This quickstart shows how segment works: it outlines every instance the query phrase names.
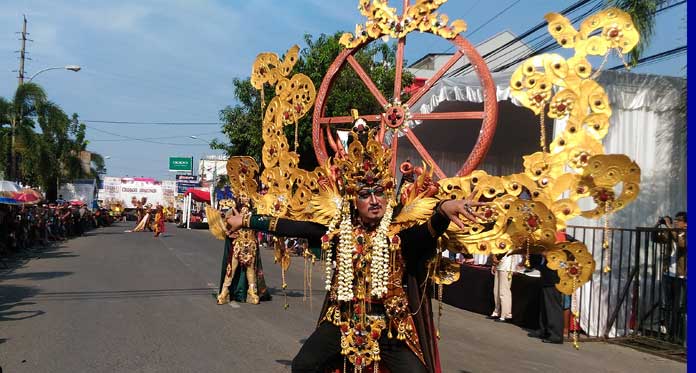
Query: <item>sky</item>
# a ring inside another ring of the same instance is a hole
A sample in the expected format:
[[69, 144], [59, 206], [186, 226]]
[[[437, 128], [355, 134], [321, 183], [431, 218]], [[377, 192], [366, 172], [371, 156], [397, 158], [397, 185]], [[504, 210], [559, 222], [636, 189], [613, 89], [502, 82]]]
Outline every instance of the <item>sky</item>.
[[[26, 63], [27, 79], [41, 69], [74, 64], [82, 67], [81, 71], [52, 70], [37, 75], [33, 82], [41, 85], [47, 92], [49, 99], [61, 106], [67, 114], [78, 113], [87, 125], [88, 149], [108, 157], [106, 164], [109, 176], [141, 176], [167, 180], [174, 177], [167, 170], [169, 156], [191, 156], [196, 158], [221, 152], [209, 149], [208, 142], [215, 138], [225, 140], [220, 131], [219, 113], [225, 106], [234, 105], [233, 78], [248, 78], [256, 54], [263, 52], [284, 53], [293, 43], [305, 48], [303, 35], [332, 34], [337, 31], [353, 31], [356, 24], [365, 22], [357, 8], [358, 0], [3, 0], [0, 4], [0, 96], [11, 98], [17, 85], [18, 53], [20, 46], [17, 33], [22, 28], [22, 16], [26, 14], [31, 42], [27, 43], [28, 56], [32, 59]], [[450, 0], [438, 10], [453, 19], [463, 19], [469, 25], [465, 35], [474, 45], [504, 30], [519, 34], [542, 21], [545, 13], [562, 11], [575, 0]], [[686, 4], [659, 13], [652, 43], [645, 56], [686, 45]], [[414, 62], [425, 54], [451, 51], [449, 42], [430, 36], [414, 38], [406, 44], [405, 59]], [[635, 68], [634, 72], [686, 77], [686, 54], [673, 59]], [[101, 123], [97, 121], [177, 123], [177, 125]], [[392, 6], [400, 7], [401, 1], [391, 0]], [[184, 125], [180, 123], [209, 123], [213, 124]]]

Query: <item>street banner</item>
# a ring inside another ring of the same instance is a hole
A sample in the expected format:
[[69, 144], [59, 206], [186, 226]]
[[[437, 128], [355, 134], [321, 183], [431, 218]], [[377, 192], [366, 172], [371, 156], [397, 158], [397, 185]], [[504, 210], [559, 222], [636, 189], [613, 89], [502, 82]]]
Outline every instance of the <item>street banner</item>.
[[196, 175], [187, 175], [177, 174], [176, 177], [176, 181], [198, 182], [198, 176]]
[[163, 180], [162, 183], [163, 198], [165, 202], [165, 206], [173, 206], [175, 203], [177, 191], [177, 186], [175, 180]]
[[184, 172], [193, 173], [193, 157], [169, 157], [169, 172]]
[[198, 182], [178, 182], [176, 185], [178, 194], [182, 194], [185, 193], [188, 188], [196, 188], [200, 187], [200, 183]]

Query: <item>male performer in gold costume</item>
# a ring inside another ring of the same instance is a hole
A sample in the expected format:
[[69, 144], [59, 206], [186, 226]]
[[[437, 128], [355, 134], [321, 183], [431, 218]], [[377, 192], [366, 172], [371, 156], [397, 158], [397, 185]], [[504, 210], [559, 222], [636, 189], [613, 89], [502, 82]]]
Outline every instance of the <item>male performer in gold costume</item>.
[[[447, 229], [450, 221], [462, 226], [459, 215], [474, 221], [478, 216], [470, 208], [482, 204], [468, 200], [449, 200], [439, 203], [427, 222], [394, 232], [389, 230], [392, 220], [395, 182], [389, 166], [389, 151], [374, 140], [374, 133], [362, 125], [354, 126], [353, 142], [346, 157], [334, 160], [334, 183], [341, 191], [341, 207], [329, 225], [240, 212], [231, 214], [226, 219], [230, 232], [253, 230], [267, 232], [280, 236], [303, 237], [310, 240], [310, 245], [319, 242], [327, 254], [327, 294], [317, 328], [304, 344], [292, 364], [292, 372], [321, 372], [343, 356], [344, 367], [350, 362], [358, 372], [370, 366], [377, 371], [380, 365], [386, 366], [390, 372], [439, 372], [440, 368], [428, 290], [428, 261], [436, 255], [437, 238]], [[336, 270], [332, 272], [332, 258], [336, 263]]]

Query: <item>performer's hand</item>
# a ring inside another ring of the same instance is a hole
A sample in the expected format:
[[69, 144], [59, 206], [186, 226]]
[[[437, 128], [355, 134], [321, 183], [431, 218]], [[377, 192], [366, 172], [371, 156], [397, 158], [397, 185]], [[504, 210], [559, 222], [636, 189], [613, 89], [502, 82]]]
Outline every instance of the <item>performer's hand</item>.
[[485, 206], [487, 203], [473, 201], [467, 198], [462, 200], [450, 200], [443, 202], [440, 206], [440, 211], [444, 214], [461, 229], [465, 228], [464, 224], [460, 218], [460, 215], [470, 221], [475, 222], [479, 219], [485, 220], [484, 216], [473, 211], [472, 207]]
[[237, 231], [242, 228], [243, 217], [235, 208], [231, 208], [232, 214], [226, 217], [226, 221], [228, 228], [228, 236], [232, 237], [231, 234]]

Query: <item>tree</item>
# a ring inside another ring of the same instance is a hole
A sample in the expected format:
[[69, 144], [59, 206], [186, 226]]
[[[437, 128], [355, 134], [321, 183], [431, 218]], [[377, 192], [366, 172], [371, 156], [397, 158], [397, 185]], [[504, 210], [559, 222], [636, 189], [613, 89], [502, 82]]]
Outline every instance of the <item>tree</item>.
[[[229, 145], [215, 139], [210, 146], [214, 149], [225, 150], [228, 155], [249, 155], [260, 161], [263, 143], [261, 133], [262, 121], [260, 93], [251, 85], [249, 78], [234, 80], [234, 95], [238, 102], [236, 106], [229, 106], [221, 110], [220, 117], [224, 123], [222, 131], [229, 139]], [[362, 114], [378, 113], [384, 110], [364, 85], [355, 72], [348, 67], [340, 72], [333, 85], [326, 106], [326, 116], [343, 116], [350, 115], [350, 109], [356, 108]], [[306, 48], [302, 49], [298, 60], [291, 74], [303, 73], [309, 77], [318, 90], [329, 67], [343, 48], [338, 42], [342, 32], [338, 32], [330, 36], [323, 34], [314, 40], [310, 34], [305, 35]], [[380, 42], [374, 42], [358, 52], [355, 57], [379, 89], [387, 96], [392, 95], [395, 75], [396, 47]], [[317, 165], [312, 143], [312, 128], [311, 119], [313, 114], [311, 110], [298, 124], [298, 136], [300, 160], [300, 168], [311, 169]], [[293, 126], [287, 126], [285, 131], [292, 148], [295, 135]], [[411, 74], [404, 72], [402, 79], [402, 86], [409, 86], [414, 78]], [[273, 96], [273, 90], [267, 86], [264, 94], [267, 104]]]
[[[0, 125], [3, 137], [0, 143], [0, 151], [9, 157], [1, 157], [4, 166], [8, 171], [8, 175], [28, 185], [39, 186], [46, 192], [47, 199], [56, 199], [59, 182], [72, 179], [98, 177], [98, 173], [104, 170], [104, 160], [99, 154], [93, 153], [89, 170], [83, 169], [79, 154], [86, 150], [89, 143], [86, 139], [86, 127], [84, 123], [80, 123], [78, 115], [73, 113], [72, 119], [56, 104], [48, 100], [46, 94], [40, 86], [30, 83], [26, 83], [19, 86], [12, 102], [0, 97]], [[13, 132], [15, 137], [15, 166], [10, 162], [12, 150], [11, 139]]]
[[23, 157], [27, 156], [27, 149], [31, 146], [33, 138], [34, 120], [38, 109], [46, 100], [46, 93], [41, 87], [33, 83], [25, 83], [18, 86], [12, 101], [8, 101], [4, 98], [0, 103], [0, 124], [6, 125], [10, 125], [9, 139], [3, 141], [3, 153], [8, 155], [7, 160], [4, 165], [6, 167], [8, 179], [15, 179], [19, 178], [17, 174], [17, 161]]

